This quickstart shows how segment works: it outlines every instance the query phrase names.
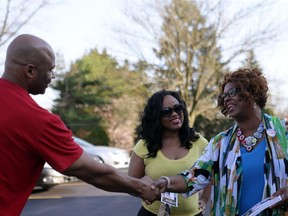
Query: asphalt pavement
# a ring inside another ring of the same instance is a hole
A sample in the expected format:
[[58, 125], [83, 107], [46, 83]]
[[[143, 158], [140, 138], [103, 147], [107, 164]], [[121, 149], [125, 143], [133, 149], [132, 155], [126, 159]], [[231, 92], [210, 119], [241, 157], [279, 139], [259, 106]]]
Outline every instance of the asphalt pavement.
[[[75, 183], [63, 184], [54, 187], [47, 191], [34, 191], [29, 198], [21, 216], [108, 216], [112, 215], [123, 216], [136, 216], [141, 206], [141, 199], [122, 193], [112, 193], [96, 188], [93, 186], [80, 181]], [[205, 216], [209, 215], [207, 210]]]
[[57, 199], [39, 199], [29, 200], [21, 216], [108, 216], [112, 215], [123, 216], [136, 216], [138, 211], [140, 207], [140, 200], [131, 196], [127, 195], [121, 196], [118, 195], [114, 196], [110, 196], [88, 197], [72, 197]]
[[58, 185], [46, 191], [34, 191], [30, 196], [21, 215], [22, 216], [93, 216], [105, 216], [109, 215], [126, 216], [131, 216], [136, 215], [141, 206], [140, 199], [123, 193], [113, 193], [102, 190], [80, 181], [78, 182]]

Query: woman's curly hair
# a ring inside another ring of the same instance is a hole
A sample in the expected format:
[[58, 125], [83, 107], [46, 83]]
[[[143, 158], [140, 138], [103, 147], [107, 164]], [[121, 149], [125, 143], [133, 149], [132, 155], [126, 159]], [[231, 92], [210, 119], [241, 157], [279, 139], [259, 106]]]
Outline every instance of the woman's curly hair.
[[195, 132], [193, 128], [190, 128], [189, 123], [188, 113], [185, 101], [181, 98], [179, 94], [174, 91], [162, 90], [153, 94], [148, 100], [147, 104], [144, 109], [144, 111], [140, 117], [141, 126], [140, 124], [139, 137], [145, 140], [145, 144], [147, 145], [148, 152], [147, 157], [156, 157], [157, 151], [161, 149], [162, 145], [162, 137], [163, 127], [161, 123], [161, 115], [163, 100], [166, 95], [170, 95], [177, 99], [184, 107], [183, 113], [184, 117], [183, 125], [180, 129], [179, 134], [181, 142], [181, 146], [185, 146], [189, 150], [192, 146], [191, 141], [195, 141], [199, 139], [199, 135]]
[[246, 100], [253, 105], [254, 101], [262, 110], [265, 107], [267, 99], [268, 86], [267, 81], [263, 74], [260, 70], [256, 69], [251, 69], [243, 68], [232, 73], [224, 75], [224, 80], [220, 86], [220, 93], [218, 97], [218, 106], [223, 114], [226, 116], [228, 113], [224, 105], [224, 99], [219, 96], [222, 94], [227, 83], [233, 83], [235, 84], [238, 91], [239, 97], [244, 100]]

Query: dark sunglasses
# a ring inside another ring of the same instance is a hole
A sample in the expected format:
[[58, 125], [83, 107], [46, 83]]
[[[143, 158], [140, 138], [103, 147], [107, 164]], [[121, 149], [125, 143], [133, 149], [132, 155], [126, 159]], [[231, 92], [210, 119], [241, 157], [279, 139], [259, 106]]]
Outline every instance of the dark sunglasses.
[[235, 96], [239, 91], [239, 89], [235, 87], [234, 87], [230, 89], [225, 93], [220, 94], [219, 97], [221, 100], [225, 100], [223, 99], [227, 96], [231, 97], [230, 98]]
[[161, 111], [161, 116], [164, 117], [169, 117], [174, 113], [172, 112], [176, 112], [179, 115], [183, 112], [184, 108], [185, 107], [181, 104], [177, 104], [173, 107], [175, 108], [167, 107], [163, 108]]

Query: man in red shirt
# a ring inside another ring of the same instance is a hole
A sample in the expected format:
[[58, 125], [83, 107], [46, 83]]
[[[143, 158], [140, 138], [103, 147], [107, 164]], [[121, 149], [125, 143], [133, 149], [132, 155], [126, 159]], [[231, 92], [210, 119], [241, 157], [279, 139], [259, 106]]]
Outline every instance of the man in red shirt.
[[56, 170], [66, 175], [75, 176], [84, 181], [97, 187], [108, 191], [128, 193], [135, 196], [139, 196], [146, 200], [155, 200], [156, 194], [150, 190], [151, 179], [144, 179], [141, 180], [129, 177], [108, 165], [102, 164], [97, 162], [83, 151], [73, 140], [71, 131], [67, 128], [59, 117], [42, 108], [33, 100], [29, 94], [44, 94], [47, 87], [54, 75], [53, 70], [55, 66], [55, 55], [53, 50], [49, 44], [42, 39], [32, 35], [25, 34], [17, 37], [12, 41], [7, 50], [4, 73], [0, 79], [0, 99], [1, 103], [0, 110], [1, 115], [0, 122], [0, 216], [12, 216], [20, 215], [23, 208], [42, 170], [44, 163], [47, 162]]

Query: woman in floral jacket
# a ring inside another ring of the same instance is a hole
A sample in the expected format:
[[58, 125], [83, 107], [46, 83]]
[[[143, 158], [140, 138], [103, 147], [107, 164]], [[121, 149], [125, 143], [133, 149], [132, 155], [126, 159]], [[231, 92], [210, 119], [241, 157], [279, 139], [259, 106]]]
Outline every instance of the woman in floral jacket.
[[212, 180], [213, 186], [210, 203], [211, 215], [219, 216], [222, 215], [242, 215], [255, 204], [268, 197], [278, 194], [282, 194], [282, 200], [275, 209], [269, 208], [263, 211], [260, 215], [283, 215], [287, 211], [288, 195], [288, 148], [287, 133], [283, 122], [278, 118], [267, 114], [263, 112], [266, 103], [268, 87], [266, 79], [260, 71], [256, 69], [241, 69], [233, 73], [226, 75], [220, 88], [221, 92], [218, 99], [218, 105], [224, 115], [228, 115], [235, 120], [235, 124], [226, 131], [220, 133], [211, 139], [203, 154], [196, 162], [191, 169], [182, 172], [179, 176], [167, 177], [162, 178], [154, 183], [161, 191], [185, 192], [181, 195], [188, 197], [204, 187]]

